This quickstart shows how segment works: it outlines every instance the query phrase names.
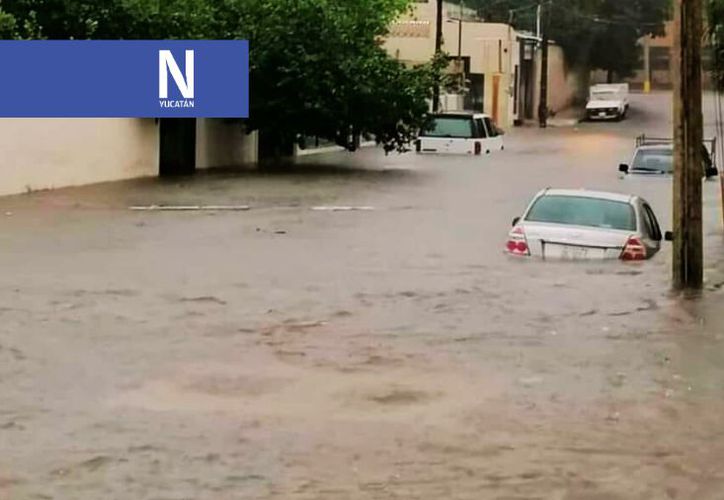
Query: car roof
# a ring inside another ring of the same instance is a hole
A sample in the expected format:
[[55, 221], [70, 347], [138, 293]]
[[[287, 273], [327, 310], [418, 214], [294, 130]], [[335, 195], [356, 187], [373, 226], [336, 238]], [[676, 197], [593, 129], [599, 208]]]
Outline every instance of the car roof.
[[483, 113], [474, 112], [470, 111], [457, 111], [453, 112], [434, 113], [432, 118], [443, 117], [449, 117], [453, 118], [457, 117], [464, 118], [490, 118], [490, 115]]
[[614, 201], [618, 202], [631, 203], [635, 198], [635, 196], [618, 193], [599, 191], [594, 191], [583, 189], [554, 189], [550, 188], [541, 192], [539, 196], [562, 196], [579, 197]]
[[660, 150], [664, 149], [667, 150], [672, 150], [673, 152], [674, 146], [673, 144], [666, 143], [662, 143], [660, 144], [651, 144], [637, 147], [636, 149], [637, 151]]

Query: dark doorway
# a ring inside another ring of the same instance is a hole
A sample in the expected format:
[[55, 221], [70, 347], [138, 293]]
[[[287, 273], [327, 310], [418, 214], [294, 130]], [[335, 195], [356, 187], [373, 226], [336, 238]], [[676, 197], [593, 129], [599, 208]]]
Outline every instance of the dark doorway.
[[260, 132], [259, 135], [259, 139], [258, 154], [260, 161], [269, 160], [273, 160], [286, 157], [290, 157], [294, 155], [294, 146], [293, 142], [284, 139], [275, 134]]
[[160, 176], [190, 175], [195, 172], [196, 140], [196, 118], [165, 118], [160, 120], [160, 147], [159, 172]]
[[484, 112], [485, 84], [485, 74], [468, 74], [467, 76], [469, 83], [469, 87], [464, 100], [464, 109], [469, 111]]

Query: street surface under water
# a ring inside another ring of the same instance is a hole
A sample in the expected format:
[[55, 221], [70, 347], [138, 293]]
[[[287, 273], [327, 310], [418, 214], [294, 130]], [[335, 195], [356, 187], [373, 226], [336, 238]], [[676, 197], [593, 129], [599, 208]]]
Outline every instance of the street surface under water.
[[[706, 290], [701, 297], [680, 297], [670, 293], [670, 247], [647, 263], [561, 263], [510, 259], [502, 252], [511, 223], [537, 191], [546, 187], [580, 187], [642, 194], [652, 205], [666, 230], [671, 226], [671, 179], [619, 179], [617, 165], [629, 160], [638, 133], [671, 135], [670, 94], [634, 96], [629, 120], [550, 129], [522, 128], [506, 134], [506, 151], [487, 158], [389, 155], [375, 149], [307, 158], [294, 168], [256, 172], [212, 172], [189, 179], [131, 181], [0, 199], [0, 499], [156, 499], [160, 500], [291, 499], [720, 499], [724, 493], [724, 251], [719, 183], [705, 184]], [[129, 205], [250, 205], [244, 212], [132, 212]], [[317, 206], [366, 206], [365, 211], [315, 211]]]

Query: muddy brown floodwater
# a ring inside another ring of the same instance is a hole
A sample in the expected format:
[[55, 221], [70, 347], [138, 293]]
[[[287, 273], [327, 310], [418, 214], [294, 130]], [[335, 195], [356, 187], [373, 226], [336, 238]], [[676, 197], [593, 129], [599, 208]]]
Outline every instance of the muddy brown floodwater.
[[[376, 499], [720, 499], [724, 491], [724, 306], [724, 258], [719, 191], [715, 182], [705, 184], [706, 290], [700, 297], [676, 297], [669, 292], [670, 248], [647, 263], [543, 263], [507, 259], [501, 252], [510, 223], [539, 188], [584, 187], [639, 193], [649, 200], [667, 229], [671, 221], [670, 180], [619, 180], [616, 165], [628, 159], [638, 133], [665, 133], [670, 125], [668, 94], [635, 97], [630, 119], [620, 124], [583, 124], [577, 127], [515, 130], [506, 136], [507, 151], [486, 159], [383, 155], [379, 150], [323, 156], [283, 172], [213, 172], [190, 179], [131, 181], [0, 199], [0, 499], [315, 500]], [[250, 205], [249, 212], [199, 213], [131, 212], [129, 205], [168, 204]], [[313, 211], [312, 206], [374, 206], [366, 211]]]

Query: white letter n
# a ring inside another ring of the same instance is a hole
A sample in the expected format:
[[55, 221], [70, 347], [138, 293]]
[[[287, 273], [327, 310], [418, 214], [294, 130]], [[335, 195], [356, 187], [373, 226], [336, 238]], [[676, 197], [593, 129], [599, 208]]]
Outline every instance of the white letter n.
[[159, 99], [168, 99], [168, 72], [170, 72], [180, 92], [185, 99], [194, 99], [194, 50], [185, 50], [185, 80], [170, 50], [159, 50]]

